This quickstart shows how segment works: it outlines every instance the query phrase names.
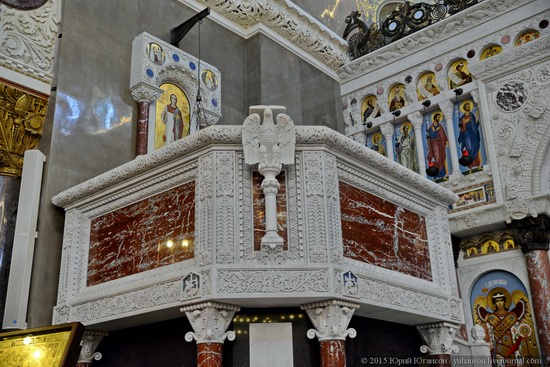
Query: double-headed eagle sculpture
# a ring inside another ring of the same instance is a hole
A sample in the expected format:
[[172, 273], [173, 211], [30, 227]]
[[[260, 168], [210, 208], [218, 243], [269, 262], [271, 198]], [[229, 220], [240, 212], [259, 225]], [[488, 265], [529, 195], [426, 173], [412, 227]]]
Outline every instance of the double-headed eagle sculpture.
[[[242, 140], [246, 164], [251, 165], [258, 164], [258, 171], [264, 178], [261, 185], [265, 196], [265, 212], [266, 232], [262, 240], [262, 246], [266, 245], [273, 249], [283, 244], [283, 239], [277, 234], [277, 217], [276, 196], [279, 186], [276, 176], [281, 172], [283, 164], [294, 164], [295, 146], [295, 131], [294, 124], [290, 117], [285, 114], [286, 108], [281, 106], [252, 106], [250, 110], [250, 114], [243, 123]], [[273, 119], [275, 113], [277, 124], [275, 124]], [[259, 113], [263, 113], [263, 124], [261, 118]]]

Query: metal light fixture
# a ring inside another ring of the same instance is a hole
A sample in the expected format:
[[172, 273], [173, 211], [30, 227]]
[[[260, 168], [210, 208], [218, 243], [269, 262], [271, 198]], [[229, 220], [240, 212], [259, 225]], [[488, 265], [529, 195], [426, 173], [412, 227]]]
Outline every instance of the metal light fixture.
[[466, 149], [465, 148], [462, 152], [462, 156], [459, 160], [460, 165], [464, 166], [466, 167], [470, 165], [474, 160], [469, 154], [468, 150]]
[[191, 117], [191, 121], [195, 120], [195, 126], [197, 131], [206, 128], [208, 125], [208, 121], [204, 107], [202, 102], [201, 89], [201, 47], [200, 30], [200, 26], [203, 20], [198, 20], [198, 56], [197, 79], [197, 93], [195, 103], [193, 108]]
[[436, 167], [434, 162], [430, 162], [428, 163], [428, 167], [426, 170], [426, 174], [430, 177], [435, 177], [438, 175], [439, 171], [440, 170]]
[[422, 102], [422, 104], [424, 107], [425, 108], [429, 107], [431, 105], [431, 101], [430, 100], [426, 100]]

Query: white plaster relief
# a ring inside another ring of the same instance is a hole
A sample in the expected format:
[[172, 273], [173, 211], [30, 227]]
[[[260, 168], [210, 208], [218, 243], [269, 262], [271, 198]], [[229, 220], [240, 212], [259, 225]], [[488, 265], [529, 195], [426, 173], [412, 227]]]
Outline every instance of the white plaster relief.
[[326, 223], [325, 194], [324, 189], [325, 185], [324, 181], [323, 152], [303, 152], [304, 166], [303, 164], [304, 174], [305, 203], [308, 210], [306, 214], [306, 232], [308, 247], [309, 261], [313, 263], [324, 263], [328, 261], [328, 251], [327, 244]]
[[222, 14], [227, 18], [245, 28], [249, 28], [260, 23], [265, 25], [309, 53], [334, 70], [349, 61], [346, 42], [341, 38], [328, 31], [314, 20], [309, 15], [298, 10], [291, 2], [283, 0], [199, 0]]
[[196, 217], [200, 224], [198, 230], [198, 238], [194, 241], [199, 245], [195, 251], [195, 255], [198, 259], [200, 267], [212, 263], [212, 228], [213, 202], [212, 204], [213, 190], [212, 186], [213, 180], [212, 172], [213, 162], [213, 153], [199, 157], [199, 173], [196, 184], [197, 190], [195, 203]]
[[218, 293], [227, 294], [244, 294], [248, 293], [255, 294], [286, 293], [284, 294], [309, 293], [325, 293], [329, 291], [328, 271], [324, 269], [315, 270], [311, 269], [307, 270], [218, 270]]
[[325, 154], [325, 182], [327, 209], [327, 218], [328, 242], [330, 250], [330, 259], [332, 264], [339, 264], [343, 254], [341, 221], [340, 208], [339, 182], [336, 157], [329, 154]]
[[236, 248], [235, 243], [236, 238], [235, 233], [235, 215], [236, 211], [234, 198], [235, 178], [235, 153], [231, 151], [215, 153], [216, 171], [216, 209], [214, 213], [214, 219], [216, 235], [216, 262], [224, 264], [235, 262], [235, 252]]
[[114, 296], [106, 297], [73, 306], [70, 321], [79, 321], [86, 325], [93, 324], [111, 319], [124, 317], [124, 315], [167, 307], [176, 305], [180, 300], [180, 290], [181, 282], [179, 281], [164, 283]]
[[0, 5], [0, 57], [0, 65], [7, 68], [49, 84], [51, 83], [53, 75], [53, 62], [56, 42], [60, 28], [61, 8], [61, 0], [50, 0], [40, 7], [32, 10], [20, 10], [4, 5]]

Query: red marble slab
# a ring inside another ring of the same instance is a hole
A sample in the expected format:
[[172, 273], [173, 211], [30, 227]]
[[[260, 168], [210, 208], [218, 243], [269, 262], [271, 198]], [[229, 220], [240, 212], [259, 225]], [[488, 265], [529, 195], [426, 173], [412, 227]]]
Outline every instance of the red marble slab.
[[[253, 170], [252, 179], [252, 194], [253, 204], [254, 226], [254, 250], [257, 251], [261, 250], [261, 240], [265, 234], [265, 199], [261, 185], [264, 177], [258, 172]], [[283, 249], [288, 250], [287, 231], [287, 207], [285, 170], [281, 172], [276, 178], [280, 185], [278, 192], [276, 196], [277, 200], [277, 219], [278, 233], [283, 239]]]
[[[145, 271], [176, 263], [194, 257], [195, 205], [195, 182], [190, 182], [141, 201], [119, 209], [91, 220], [90, 243], [88, 261], [87, 286], [91, 286]], [[170, 247], [168, 240], [172, 243]]]
[[430, 257], [426, 229], [426, 221], [424, 217], [381, 198], [340, 181], [340, 203], [342, 224], [343, 250], [344, 256], [356, 260], [403, 273], [426, 280], [432, 280]]

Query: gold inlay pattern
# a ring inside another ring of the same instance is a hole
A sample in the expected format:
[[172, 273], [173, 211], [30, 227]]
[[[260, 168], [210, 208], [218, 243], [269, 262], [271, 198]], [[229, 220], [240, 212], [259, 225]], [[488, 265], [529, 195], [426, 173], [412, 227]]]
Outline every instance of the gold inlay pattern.
[[35, 149], [38, 145], [42, 133], [42, 129], [47, 108], [48, 100], [7, 84], [0, 82], [0, 175], [21, 177], [24, 152], [29, 149]]

